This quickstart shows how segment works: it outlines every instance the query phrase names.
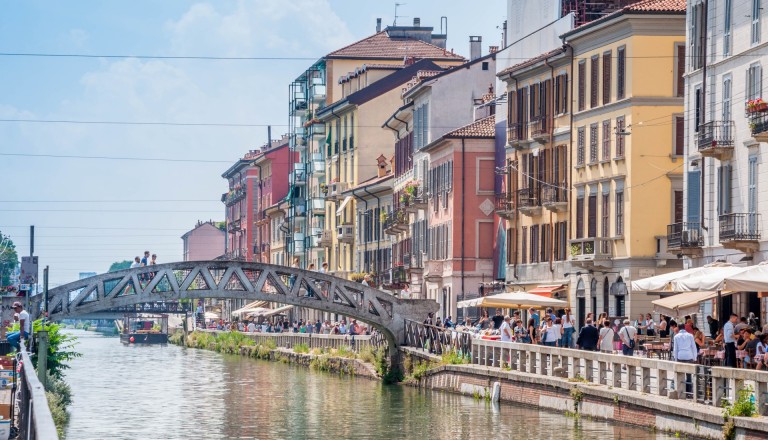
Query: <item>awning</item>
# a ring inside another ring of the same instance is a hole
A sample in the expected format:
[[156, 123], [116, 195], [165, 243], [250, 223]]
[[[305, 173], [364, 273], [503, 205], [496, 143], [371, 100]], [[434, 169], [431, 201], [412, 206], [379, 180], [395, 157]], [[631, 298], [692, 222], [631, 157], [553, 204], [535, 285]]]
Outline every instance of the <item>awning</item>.
[[725, 286], [728, 290], [735, 291], [751, 291], [764, 292], [768, 291], [768, 265], [766, 262], [762, 262], [755, 266], [750, 266], [744, 271], [729, 277], [726, 277], [725, 282]]
[[[652, 301], [654, 307], [654, 311], [665, 315], [677, 317], [698, 313], [700, 303], [717, 297], [717, 291], [693, 291], [678, 294]], [[728, 295], [732, 292], [722, 292], [722, 296]]]
[[337, 209], [336, 213], [337, 215], [341, 215], [343, 213], [346, 206], [353, 197], [351, 196], [346, 196], [342, 202]]
[[457, 308], [478, 307], [518, 308], [527, 308], [532, 307], [536, 308], [551, 307], [563, 307], [567, 305], [567, 302], [525, 292], [506, 292], [500, 294], [481, 297], [463, 301], [457, 303]]
[[[676, 271], [638, 280], [632, 281], [631, 285], [632, 291], [653, 292], [671, 292], [675, 291], [672, 285], [674, 281], [688, 277], [699, 275], [704, 273], [711, 272], [711, 269], [725, 267], [734, 267], [730, 264], [726, 263], [714, 263], [705, 266]], [[695, 289], [698, 290], [708, 290], [706, 289]]]
[[564, 284], [559, 284], [555, 285], [540, 285], [535, 288], [527, 291], [529, 294], [540, 295], [549, 298], [559, 298], [563, 292], [567, 291], [567, 286]]
[[731, 277], [735, 276], [748, 270], [748, 267], [727, 266], [729, 267], [710, 267], [705, 271], [694, 274], [678, 279], [671, 283], [673, 291], [713, 291], [725, 289], [725, 279]]
[[243, 307], [232, 312], [233, 315], [239, 315], [247, 313], [252, 313], [258, 309], [262, 308], [269, 302], [265, 301], [255, 301], [243, 306]]
[[276, 314], [280, 314], [289, 310], [294, 307], [292, 305], [289, 305], [281, 307], [274, 309], [272, 309], [260, 316], [268, 317], [266, 316], [271, 316]]
[[220, 317], [221, 316], [217, 313], [211, 312], [212, 311], [208, 311], [204, 313], [204, 318], [207, 319], [219, 319]]

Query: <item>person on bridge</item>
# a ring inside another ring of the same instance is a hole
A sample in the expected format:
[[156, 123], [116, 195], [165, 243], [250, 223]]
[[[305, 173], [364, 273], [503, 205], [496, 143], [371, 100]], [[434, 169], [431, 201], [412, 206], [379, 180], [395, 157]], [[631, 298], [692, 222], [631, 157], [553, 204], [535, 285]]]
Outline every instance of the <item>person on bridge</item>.
[[21, 302], [15, 301], [12, 306], [13, 310], [19, 315], [19, 331], [15, 331], [7, 334], [7, 342], [18, 351], [20, 351], [20, 339], [28, 339], [31, 328], [29, 315], [27, 311], [23, 309], [23, 306]]

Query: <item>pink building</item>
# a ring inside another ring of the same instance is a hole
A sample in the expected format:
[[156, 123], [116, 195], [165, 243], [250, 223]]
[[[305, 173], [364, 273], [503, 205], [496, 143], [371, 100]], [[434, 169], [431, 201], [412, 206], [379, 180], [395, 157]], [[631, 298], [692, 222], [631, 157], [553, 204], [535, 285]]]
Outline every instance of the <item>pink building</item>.
[[216, 225], [214, 221], [202, 222], [199, 221], [195, 227], [181, 237], [183, 241], [183, 261], [203, 261], [212, 260], [219, 257], [225, 253], [225, 239], [226, 233]]
[[427, 298], [434, 299], [440, 304], [439, 317], [444, 318], [448, 316], [457, 317], [456, 302], [476, 296], [481, 283], [492, 279], [493, 270], [495, 155], [495, 117], [491, 115], [449, 132], [422, 148], [421, 152], [429, 155], [429, 169], [427, 177], [429, 190], [427, 216], [427, 255], [424, 274]]
[[258, 171], [254, 229], [254, 262], [270, 263], [270, 239], [271, 235], [270, 219], [265, 210], [287, 196], [289, 189], [288, 175], [292, 168], [293, 163], [298, 160], [298, 152], [290, 152], [288, 135], [284, 135], [281, 139], [272, 141], [270, 145], [262, 147], [262, 153], [251, 163]]

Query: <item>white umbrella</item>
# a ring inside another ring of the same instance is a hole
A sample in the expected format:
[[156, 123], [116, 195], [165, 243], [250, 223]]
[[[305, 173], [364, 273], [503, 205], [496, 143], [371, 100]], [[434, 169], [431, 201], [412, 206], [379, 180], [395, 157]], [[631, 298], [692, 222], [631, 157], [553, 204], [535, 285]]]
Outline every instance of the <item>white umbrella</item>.
[[216, 313], [208, 311], [204, 314], [205, 319], [219, 319], [220, 315]]
[[[676, 279], [671, 284], [673, 291], [687, 292], [694, 291], [716, 291], [725, 289], [725, 279], [743, 272], [749, 268], [744, 267], [727, 266], [719, 266], [715, 267], [707, 267], [705, 271], [700, 272]], [[729, 290], [732, 290], [729, 286]]]
[[755, 266], [751, 266], [739, 273], [725, 278], [725, 286], [728, 290], [735, 291], [752, 291], [763, 292], [768, 291], [768, 265], [765, 261]]
[[562, 307], [567, 305], [566, 301], [546, 297], [525, 292], [506, 292], [504, 293], [467, 300], [457, 303], [457, 307], [461, 308], [472, 307], [488, 307], [511, 308], [546, 307]]
[[715, 291], [699, 291], [695, 292], [686, 292], [651, 301], [654, 306], [654, 311], [670, 316], [682, 316], [699, 312], [699, 304], [704, 301], [710, 300], [717, 297], [718, 293]]
[[[704, 274], [711, 273], [713, 269], [721, 268], [734, 267], [728, 263], [714, 263], [709, 265], [672, 272], [638, 280], [632, 281], [631, 286], [633, 291], [654, 292], [672, 292], [677, 290], [674, 286], [674, 282], [681, 279], [695, 277]], [[687, 290], [717, 290], [715, 289], [684, 289]]]

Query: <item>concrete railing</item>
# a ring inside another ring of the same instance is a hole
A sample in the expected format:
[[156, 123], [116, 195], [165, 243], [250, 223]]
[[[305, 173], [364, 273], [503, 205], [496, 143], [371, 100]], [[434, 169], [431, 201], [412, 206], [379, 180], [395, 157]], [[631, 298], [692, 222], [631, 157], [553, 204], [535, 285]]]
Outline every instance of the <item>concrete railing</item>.
[[44, 387], [36, 375], [32, 362], [22, 341], [19, 355], [21, 366], [19, 374], [19, 395], [18, 408], [19, 416], [18, 420], [19, 434], [18, 438], [26, 440], [43, 439], [59, 439], [52, 415], [47, 401]]
[[[277, 347], [288, 348], [292, 348], [297, 344], [306, 344], [310, 349], [315, 348], [338, 348], [342, 346], [351, 347], [356, 351], [360, 351], [369, 347], [374, 348], [387, 345], [386, 339], [381, 334], [371, 335], [358, 335], [354, 336], [354, 346], [352, 343], [352, 337], [348, 335], [341, 335], [314, 333], [313, 334], [291, 333], [247, 333], [242, 333], [259, 344], [264, 344], [269, 340], [274, 341]], [[204, 330], [216, 333], [224, 331], [212, 330]]]
[[472, 364], [502, 368], [535, 375], [567, 378], [575, 381], [679, 399], [685, 399], [712, 406], [722, 406], [725, 401], [735, 402], [737, 392], [749, 384], [753, 386], [756, 403], [760, 415], [765, 415], [768, 408], [768, 372], [720, 367], [711, 367], [695, 364], [561, 348], [538, 345], [473, 339], [470, 351]]

